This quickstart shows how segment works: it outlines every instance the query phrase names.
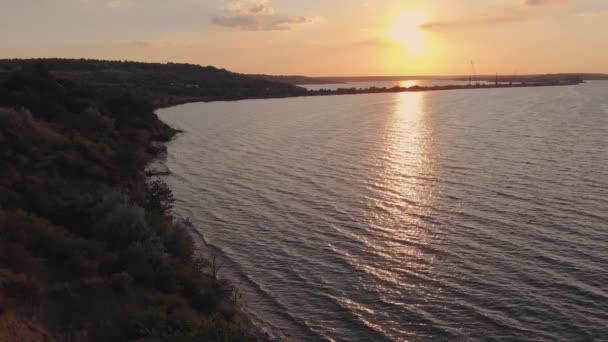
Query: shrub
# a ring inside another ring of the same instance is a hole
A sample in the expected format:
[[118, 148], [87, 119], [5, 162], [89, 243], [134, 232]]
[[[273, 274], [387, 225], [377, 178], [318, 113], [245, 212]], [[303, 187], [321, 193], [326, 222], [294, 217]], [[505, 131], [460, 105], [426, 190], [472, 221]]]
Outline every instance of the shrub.
[[227, 321], [220, 316], [216, 316], [209, 318], [201, 318], [189, 309], [182, 307], [174, 307], [159, 306], [146, 309], [132, 317], [130, 322], [132, 337], [135, 341], [184, 342], [213, 341], [221, 342], [242, 341], [253, 341], [242, 330], [238, 325]]
[[102, 114], [98, 109], [93, 107], [89, 107], [81, 114], [80, 121], [80, 130], [94, 135], [98, 134], [102, 134], [111, 132], [114, 128], [115, 124], [113, 119], [109, 117]]
[[203, 320], [192, 334], [181, 341], [187, 341], [191, 342], [200, 341], [221, 341], [225, 342], [234, 341], [253, 341], [253, 339], [246, 335], [240, 327], [234, 323], [226, 320], [218, 316], [214, 316], [213, 318]]
[[[74, 236], [62, 227], [53, 225], [20, 209], [12, 212], [0, 211], [0, 224], [3, 228], [0, 232], [0, 240], [13, 243], [13, 252], [20, 253], [24, 258], [21, 262], [35, 262], [26, 258], [27, 254], [43, 257], [68, 271], [75, 273], [93, 274], [97, 272], [98, 263], [96, 260], [102, 251], [97, 243]], [[15, 246], [20, 244], [22, 247]]]
[[98, 238], [106, 242], [113, 248], [125, 248], [135, 241], [141, 241], [147, 239], [152, 236], [152, 231], [147, 224], [145, 217], [145, 212], [143, 208], [128, 204], [122, 195], [116, 192], [110, 192], [104, 196], [102, 200], [93, 210], [93, 216], [99, 218], [93, 227], [94, 235]]
[[157, 237], [153, 237], [143, 241], [136, 241], [132, 243], [127, 252], [127, 267], [128, 271], [135, 279], [143, 284], [158, 287], [156, 288], [169, 289], [174, 285], [174, 279], [170, 263], [169, 255], [167, 254], [161, 241]]
[[188, 231], [191, 227], [188, 222], [183, 220], [174, 222], [168, 225], [163, 233], [163, 242], [169, 254], [181, 260], [186, 261], [192, 260], [194, 249], [194, 242]]
[[165, 306], [154, 306], [146, 309], [134, 315], [130, 321], [130, 337], [139, 341], [175, 341], [177, 337], [189, 334], [193, 331], [197, 320], [197, 316], [183, 307]]
[[132, 284], [133, 280], [131, 276], [127, 273], [125, 272], [121, 272], [119, 273], [115, 273], [110, 276], [110, 280], [112, 288], [117, 291], [122, 293], [127, 292], [130, 288]]
[[[122, 182], [128, 181], [130, 177], [139, 173], [145, 160], [145, 154], [139, 143], [133, 143], [133, 140], [128, 140], [125, 138], [116, 143], [116, 153], [112, 164], [116, 171], [118, 172], [117, 177]], [[135, 139], [135, 137], [131, 137], [131, 139]]]
[[31, 271], [35, 269], [40, 262], [22, 245], [17, 243], [6, 242], [4, 243], [0, 243], [0, 263], [5, 265], [12, 270], [17, 271]]
[[4, 227], [0, 233], [0, 237], [8, 241], [17, 242], [29, 247], [29, 249], [40, 255], [54, 259], [62, 259], [67, 256], [67, 252], [66, 248], [69, 243], [69, 237], [64, 230], [56, 226], [50, 224], [44, 220], [31, 215], [22, 210], [17, 210], [13, 212], [0, 212], [0, 226]]
[[20, 299], [33, 300], [38, 298], [41, 294], [43, 290], [43, 284], [37, 278], [30, 274], [21, 273], [17, 274], [4, 272], [3, 278], [0, 282], [0, 287], [7, 296]]
[[94, 242], [85, 241], [77, 247], [73, 246], [66, 260], [62, 266], [66, 269], [81, 276], [90, 275], [94, 275], [98, 273], [101, 261], [99, 256], [101, 253], [100, 247]]

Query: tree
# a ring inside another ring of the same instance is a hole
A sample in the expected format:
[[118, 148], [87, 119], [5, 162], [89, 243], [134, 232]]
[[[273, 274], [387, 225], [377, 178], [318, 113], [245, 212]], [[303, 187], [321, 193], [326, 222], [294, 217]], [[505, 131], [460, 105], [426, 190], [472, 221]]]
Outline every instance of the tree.
[[210, 254], [210, 257], [209, 266], [213, 279], [219, 279], [219, 274], [224, 265], [224, 261], [222, 257], [218, 251], [214, 248], [212, 247]]
[[168, 185], [164, 181], [160, 179], [156, 179], [151, 181], [146, 184], [146, 209], [153, 211], [157, 211], [163, 213], [167, 213], [173, 208], [173, 204], [175, 201], [172, 191]]

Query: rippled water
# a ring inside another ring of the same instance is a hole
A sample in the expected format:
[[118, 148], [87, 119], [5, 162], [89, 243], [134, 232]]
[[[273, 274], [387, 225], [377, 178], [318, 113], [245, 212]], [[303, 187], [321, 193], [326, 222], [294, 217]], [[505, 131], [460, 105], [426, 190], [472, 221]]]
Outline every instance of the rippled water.
[[462, 90], [426, 93], [378, 94], [190, 104], [159, 111], [161, 118], [174, 127], [186, 130], [170, 145], [166, 163], [173, 173], [167, 179], [179, 200], [176, 213], [192, 219], [200, 236], [223, 251], [228, 264], [223, 275], [240, 284], [243, 302], [257, 323], [279, 338], [293, 340], [497, 340], [572, 341], [608, 339], [608, 82], [592, 82], [578, 86], [517, 89]]

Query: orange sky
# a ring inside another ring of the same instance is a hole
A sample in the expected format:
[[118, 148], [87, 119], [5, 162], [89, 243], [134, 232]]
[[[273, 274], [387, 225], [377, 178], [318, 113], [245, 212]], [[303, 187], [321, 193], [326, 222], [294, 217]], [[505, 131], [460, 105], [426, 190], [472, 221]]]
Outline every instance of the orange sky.
[[233, 0], [42, 0], [34, 1], [0, 0], [2, 7], [0, 14], [0, 57], [77, 57], [164, 62], [170, 61], [212, 65], [246, 73], [297, 74], [316, 76], [411, 75], [470, 74], [470, 60], [475, 61], [479, 73], [491, 74], [577, 72], [608, 72], [608, 1], [604, 0], [400, 0], [307, 0]]

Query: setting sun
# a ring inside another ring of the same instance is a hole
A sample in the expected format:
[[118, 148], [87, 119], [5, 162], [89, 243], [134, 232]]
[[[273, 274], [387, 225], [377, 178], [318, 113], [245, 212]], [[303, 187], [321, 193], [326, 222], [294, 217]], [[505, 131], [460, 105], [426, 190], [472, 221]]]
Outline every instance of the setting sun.
[[404, 13], [398, 16], [395, 20], [392, 27], [388, 30], [388, 36], [404, 45], [409, 51], [416, 52], [420, 52], [423, 50], [425, 43], [425, 34], [421, 27], [425, 21], [425, 18], [422, 14], [413, 12], [414, 13]]

